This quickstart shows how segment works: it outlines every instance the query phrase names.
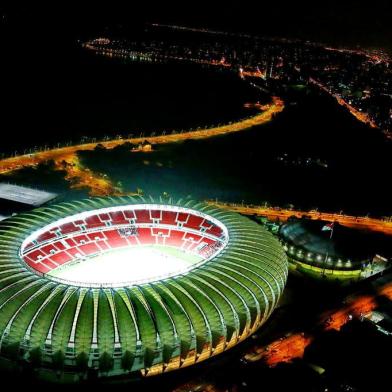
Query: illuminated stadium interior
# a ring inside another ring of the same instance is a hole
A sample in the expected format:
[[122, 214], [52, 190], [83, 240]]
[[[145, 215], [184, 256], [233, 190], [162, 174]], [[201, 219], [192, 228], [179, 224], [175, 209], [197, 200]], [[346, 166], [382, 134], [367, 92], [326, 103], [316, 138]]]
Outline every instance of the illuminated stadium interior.
[[119, 287], [152, 282], [183, 274], [205, 263], [223, 250], [228, 242], [228, 230], [220, 221], [206, 214], [184, 207], [142, 204], [104, 208], [81, 213], [58, 220], [34, 232], [23, 241], [20, 251], [21, 259], [37, 274], [58, 282], [81, 287]]

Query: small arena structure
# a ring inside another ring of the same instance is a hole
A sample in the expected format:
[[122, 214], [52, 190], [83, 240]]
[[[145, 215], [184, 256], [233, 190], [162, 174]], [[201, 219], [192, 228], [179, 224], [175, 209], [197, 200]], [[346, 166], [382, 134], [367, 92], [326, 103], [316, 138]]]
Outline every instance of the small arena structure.
[[280, 227], [279, 236], [283, 246], [287, 253], [289, 262], [289, 267], [292, 272], [314, 278], [321, 278], [331, 280], [341, 283], [352, 283], [376, 274], [389, 267], [388, 260], [391, 254], [390, 238], [382, 233], [364, 231], [334, 223], [333, 233], [322, 230], [329, 222], [318, 220], [292, 219]]
[[42, 357], [39, 367], [55, 371], [66, 368], [68, 373], [80, 374], [81, 362], [85, 361], [84, 368], [93, 368], [105, 376], [136, 372], [146, 375], [152, 375], [188, 366], [213, 356], [233, 346], [257, 330], [267, 319], [277, 304], [286, 282], [288, 269], [286, 255], [278, 240], [256, 223], [237, 214], [190, 200], [167, 201], [140, 198], [120, 197], [90, 199], [48, 206], [15, 216], [0, 222], [0, 356], [9, 360], [31, 360], [33, 350]]

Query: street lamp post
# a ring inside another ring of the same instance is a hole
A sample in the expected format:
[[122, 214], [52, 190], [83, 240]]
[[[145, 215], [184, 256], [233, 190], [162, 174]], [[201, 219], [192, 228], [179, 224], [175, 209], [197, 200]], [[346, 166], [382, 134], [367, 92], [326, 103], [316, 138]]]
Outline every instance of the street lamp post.
[[325, 277], [326, 264], [328, 260], [329, 254], [329, 249], [331, 242], [331, 241], [333, 234], [333, 225], [334, 225], [333, 223], [329, 225], [325, 225], [322, 229], [323, 230], [330, 230], [330, 233], [329, 240], [326, 253], [323, 264], [322, 273], [322, 277]]

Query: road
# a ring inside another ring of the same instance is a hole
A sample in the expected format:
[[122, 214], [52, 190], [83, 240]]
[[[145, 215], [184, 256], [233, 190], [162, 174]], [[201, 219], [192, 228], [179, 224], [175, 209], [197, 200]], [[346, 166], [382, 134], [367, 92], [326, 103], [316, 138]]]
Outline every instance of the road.
[[344, 226], [360, 229], [381, 232], [392, 236], [392, 218], [386, 219], [380, 219], [363, 216], [354, 216], [342, 214], [317, 211], [313, 210], [309, 211], [305, 211], [288, 209], [284, 209], [276, 207], [272, 207], [248, 205], [221, 202], [217, 201], [208, 201], [209, 204], [218, 206], [222, 208], [226, 209], [246, 215], [251, 215], [264, 216], [273, 221], [287, 221], [287, 219], [293, 216], [300, 218], [304, 216], [308, 219], [317, 220], [319, 219], [324, 221], [333, 222], [337, 222]]
[[152, 144], [161, 144], [172, 143], [189, 140], [203, 139], [243, 131], [268, 122], [272, 120], [275, 115], [283, 111], [284, 107], [284, 103], [279, 97], [273, 97], [271, 103], [263, 106], [263, 111], [252, 116], [235, 122], [215, 127], [203, 129], [191, 130], [181, 133], [164, 134], [150, 137], [144, 136], [123, 139], [123, 138], [104, 141], [57, 148], [49, 150], [36, 152], [32, 154], [19, 155], [14, 157], [7, 158], [0, 161], [0, 174], [8, 173], [26, 167], [33, 167], [41, 163], [51, 160], [58, 161], [64, 157], [69, 157], [78, 152], [76, 151], [93, 150], [99, 143], [109, 150], [126, 142], [134, 144], [139, 144], [147, 140]]
[[[362, 122], [368, 125], [372, 128], [378, 128], [377, 124], [371, 119], [367, 113], [360, 111], [350, 104], [345, 100], [338, 94], [334, 93], [328, 88], [320, 82], [313, 78], [309, 78], [309, 82], [336, 99], [337, 103], [342, 106], [349, 110], [349, 111], [357, 120]], [[392, 137], [384, 132], [388, 139]]]
[[342, 302], [342, 306], [339, 308], [328, 310], [322, 313], [313, 327], [308, 331], [304, 331], [292, 334], [288, 333], [280, 338], [266, 345], [260, 346], [254, 346], [244, 357], [245, 361], [252, 362], [261, 361], [271, 367], [283, 362], [290, 362], [294, 359], [303, 357], [306, 348], [318, 335], [324, 331], [333, 330], [340, 330], [342, 326], [354, 318], [360, 319], [371, 318], [373, 312], [377, 307], [377, 298], [382, 296], [392, 300], [392, 282], [390, 282], [391, 276], [384, 277], [380, 277], [372, 283], [371, 288], [368, 287], [346, 297]]

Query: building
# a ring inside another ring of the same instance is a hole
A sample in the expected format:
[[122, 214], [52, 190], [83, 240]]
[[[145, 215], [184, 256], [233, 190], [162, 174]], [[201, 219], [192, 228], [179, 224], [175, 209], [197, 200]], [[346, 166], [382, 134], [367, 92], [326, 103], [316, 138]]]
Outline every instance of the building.
[[0, 183], [0, 200], [5, 200], [26, 205], [26, 206], [37, 207], [46, 203], [56, 198], [57, 196], [56, 194], [36, 189], [34, 189], [23, 186], [6, 183]]
[[142, 198], [110, 197], [63, 203], [20, 214], [0, 223], [0, 268], [3, 276], [0, 282], [0, 357], [8, 361], [25, 360], [40, 369], [67, 369], [67, 373], [79, 373], [93, 368], [100, 375], [116, 375], [136, 372], [145, 376], [157, 374], [192, 365], [231, 348], [254, 332], [267, 320], [282, 294], [287, 278], [287, 258], [278, 240], [258, 224], [243, 216], [201, 203], [188, 200], [165, 202]]
[[[300, 272], [310, 276], [350, 282], [368, 277], [389, 267], [389, 260], [392, 251], [387, 236], [380, 233], [372, 233], [343, 226], [337, 223], [333, 224], [319, 220], [294, 219], [281, 226], [279, 236], [287, 253], [291, 271]], [[389, 256], [387, 257], [379, 257], [378, 252]]]

